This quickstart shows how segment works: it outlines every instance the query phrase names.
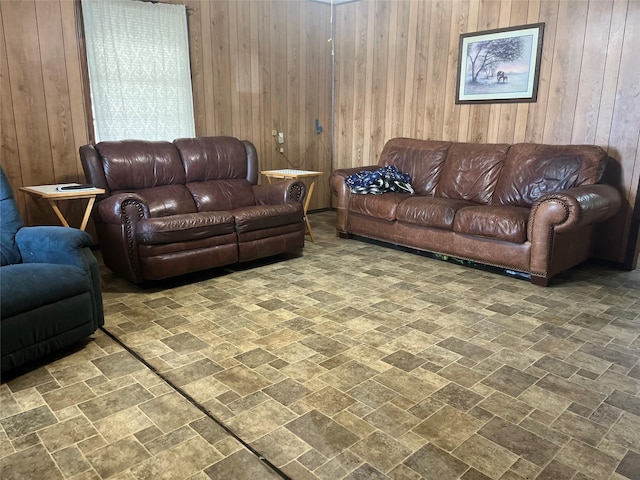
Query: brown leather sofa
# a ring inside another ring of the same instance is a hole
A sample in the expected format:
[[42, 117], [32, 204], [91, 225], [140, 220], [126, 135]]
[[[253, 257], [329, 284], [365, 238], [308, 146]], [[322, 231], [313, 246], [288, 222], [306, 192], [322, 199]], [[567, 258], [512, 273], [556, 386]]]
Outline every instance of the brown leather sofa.
[[192, 272], [285, 253], [299, 256], [304, 246], [305, 227], [303, 213], [304, 183], [293, 180], [257, 186], [259, 172], [257, 154], [253, 144], [230, 137], [199, 137], [179, 139], [172, 142], [152, 142], [137, 140], [114, 141], [82, 146], [79, 151], [87, 181], [107, 191], [97, 199], [92, 215], [105, 265], [114, 272], [133, 282], [162, 279]]
[[[537, 144], [478, 144], [396, 138], [387, 142], [380, 156], [378, 165], [337, 170], [330, 177], [331, 190], [337, 197], [337, 233], [342, 236], [357, 235], [419, 250], [431, 252], [502, 268], [529, 275], [532, 283], [546, 286], [551, 277], [586, 260], [591, 255], [598, 224], [616, 214], [621, 204], [621, 196], [614, 187], [600, 183], [608, 158], [605, 151], [596, 146], [557, 146]], [[364, 170], [372, 170], [393, 164], [402, 172], [409, 173], [415, 194], [390, 192], [378, 195], [352, 193], [345, 183], [346, 176]]]

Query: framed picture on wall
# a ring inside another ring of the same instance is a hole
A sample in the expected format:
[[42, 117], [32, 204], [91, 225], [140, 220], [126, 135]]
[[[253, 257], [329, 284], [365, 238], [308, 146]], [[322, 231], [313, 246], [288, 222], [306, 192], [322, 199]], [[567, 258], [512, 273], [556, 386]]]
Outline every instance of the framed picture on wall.
[[461, 34], [459, 49], [459, 63], [456, 92], [456, 104], [491, 103], [532, 102], [537, 101], [537, 94], [540, 69], [544, 23], [538, 23], [521, 26]]

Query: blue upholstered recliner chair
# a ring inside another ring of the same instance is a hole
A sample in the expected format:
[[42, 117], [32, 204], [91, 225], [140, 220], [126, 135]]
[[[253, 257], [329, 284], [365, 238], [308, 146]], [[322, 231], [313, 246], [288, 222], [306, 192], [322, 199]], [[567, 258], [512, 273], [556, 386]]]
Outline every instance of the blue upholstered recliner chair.
[[89, 234], [74, 228], [51, 226], [25, 227], [5, 174], [0, 167], [0, 340], [1, 372], [4, 373], [86, 338], [98, 329], [104, 322], [98, 263], [90, 248], [92, 240]]

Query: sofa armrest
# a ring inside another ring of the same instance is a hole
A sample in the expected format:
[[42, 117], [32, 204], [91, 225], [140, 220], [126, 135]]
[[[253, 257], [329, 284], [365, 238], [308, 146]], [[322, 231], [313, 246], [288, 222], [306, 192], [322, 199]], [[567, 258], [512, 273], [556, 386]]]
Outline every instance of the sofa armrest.
[[603, 184], [596, 184], [577, 187], [563, 191], [547, 194], [538, 199], [532, 206], [529, 224], [529, 240], [540, 234], [547, 235], [549, 228], [553, 228], [556, 232], [561, 233], [581, 226], [603, 222], [615, 215], [621, 207], [621, 197], [619, 191], [611, 186]]
[[[593, 225], [604, 221], [614, 216], [620, 209], [622, 200], [619, 191], [610, 185], [602, 184], [596, 184], [577, 187], [566, 190], [545, 195], [538, 199], [532, 206], [528, 224], [528, 238], [531, 243], [531, 274], [546, 278], [551, 268], [554, 238], [556, 234], [569, 234], [581, 231]], [[581, 245], [591, 246], [591, 239], [585, 239]], [[569, 259], [564, 259], [565, 263], [579, 263], [580, 259], [573, 262]], [[556, 252], [556, 256], [563, 254]], [[588, 257], [588, 252], [583, 255]]]
[[56, 226], [34, 226], [20, 228], [16, 235], [16, 243], [20, 251], [23, 263], [37, 263], [68, 264], [87, 269], [86, 260], [84, 256], [84, 248], [91, 246], [93, 242], [90, 234], [75, 228]]
[[290, 202], [302, 202], [305, 196], [306, 190], [305, 184], [299, 180], [291, 179], [271, 184], [257, 185], [252, 186], [257, 205], [275, 205]]
[[142, 197], [133, 193], [121, 193], [110, 196], [99, 202], [93, 212], [95, 224], [98, 230], [104, 261], [109, 268], [133, 282], [141, 282], [143, 278], [140, 262], [138, 240], [136, 234], [140, 220], [151, 217], [148, 205]]
[[335, 170], [331, 173], [329, 181], [332, 194], [337, 197], [337, 217], [336, 228], [339, 233], [347, 233], [348, 215], [348, 209], [351, 193], [349, 188], [344, 181], [350, 175], [364, 171], [374, 171], [381, 167], [378, 165], [368, 165], [370, 166], [348, 168]]
[[94, 213], [96, 220], [102, 223], [121, 225], [126, 221], [126, 217], [131, 217], [131, 221], [136, 221], [141, 218], [148, 218], [150, 215], [148, 206], [142, 197], [133, 193], [119, 193], [106, 198], [98, 203]]

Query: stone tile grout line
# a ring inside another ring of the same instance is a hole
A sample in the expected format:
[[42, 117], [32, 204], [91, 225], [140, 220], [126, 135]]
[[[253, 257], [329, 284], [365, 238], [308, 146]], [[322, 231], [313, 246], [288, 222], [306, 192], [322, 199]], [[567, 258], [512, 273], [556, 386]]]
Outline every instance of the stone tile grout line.
[[218, 425], [227, 433], [236, 440], [244, 447], [248, 450], [270, 469], [284, 480], [293, 480], [279, 468], [272, 463], [263, 455], [240, 437], [224, 423], [209, 412], [191, 396], [176, 385], [172, 381], [168, 379], [153, 366], [123, 342], [116, 336], [110, 332], [104, 326], [99, 329], [122, 347], [131, 355], [149, 369], [166, 383], [175, 391], [185, 398], [190, 403]]

